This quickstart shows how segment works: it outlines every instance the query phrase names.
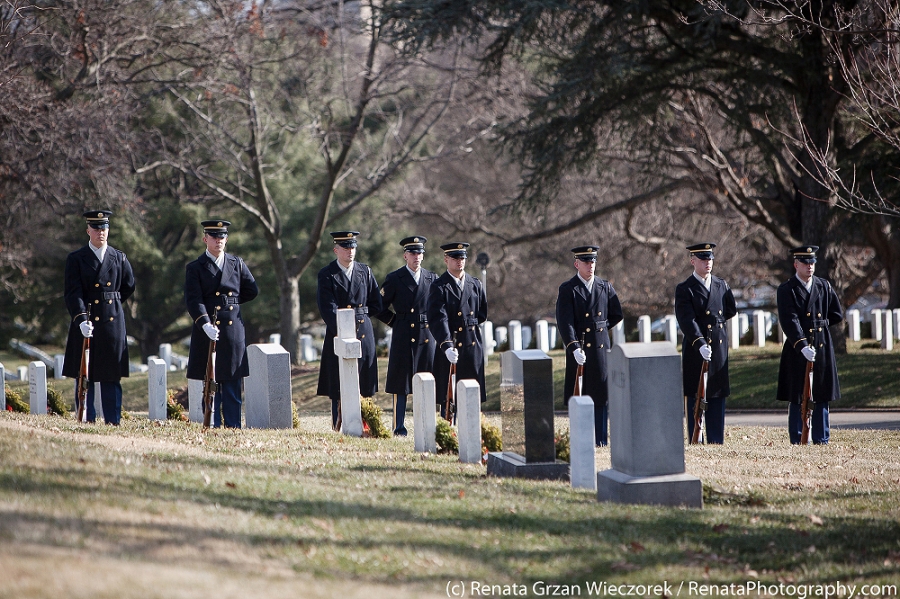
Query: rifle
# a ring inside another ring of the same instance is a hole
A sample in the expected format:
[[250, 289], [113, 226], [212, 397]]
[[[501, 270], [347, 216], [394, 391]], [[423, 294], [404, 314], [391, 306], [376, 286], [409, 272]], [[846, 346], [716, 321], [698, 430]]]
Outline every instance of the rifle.
[[[575, 385], [573, 393], [573, 396], [580, 396], [581, 393], [583, 374], [584, 369], [583, 364], [578, 364], [576, 371], [576, 376]], [[583, 349], [585, 340], [585, 336], [583, 333], [581, 341], [581, 346]]]
[[[456, 376], [456, 364], [452, 363], [451, 362], [448, 379], [448, 387], [446, 396], [445, 411], [446, 419], [452, 424], [454, 423], [456, 412], [456, 405], [454, 384]], [[456, 334], [454, 333], [452, 338], [453, 340], [453, 347], [456, 347]]]
[[334, 431], [340, 432], [342, 425], [342, 403], [339, 398], [337, 406], [337, 415], [336, 422], [333, 428]]
[[[85, 421], [87, 397], [89, 385], [90, 337], [84, 337], [83, 343], [80, 368], [77, 383], [77, 388], [76, 399], [77, 403], [76, 410], [76, 421], [81, 422]], [[90, 308], [88, 308], [87, 317], [87, 321], [90, 322]]]
[[804, 386], [802, 394], [801, 407], [802, 422], [801, 445], [805, 445], [809, 443], [809, 436], [814, 402], [812, 396], [812, 388], [813, 368], [814, 362], [807, 361], [805, 375]]
[[210, 342], [206, 371], [203, 383], [202, 401], [203, 409], [203, 429], [210, 428], [214, 398], [217, 388], [217, 383], [215, 379], [215, 363], [216, 341], [212, 340]]
[[707, 405], [706, 396], [706, 386], [708, 374], [708, 367], [709, 363], [705, 359], [701, 367], [696, 400], [693, 413], [694, 419], [694, 426], [690, 444], [698, 444], [700, 440], [701, 431], [705, 423], [705, 413]]

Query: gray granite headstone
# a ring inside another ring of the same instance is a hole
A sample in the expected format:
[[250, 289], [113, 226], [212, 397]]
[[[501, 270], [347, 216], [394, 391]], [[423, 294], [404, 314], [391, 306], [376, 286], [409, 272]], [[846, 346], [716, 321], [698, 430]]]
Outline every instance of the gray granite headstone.
[[851, 341], [860, 341], [860, 312], [856, 309], [847, 311], [847, 321], [849, 325], [849, 337]]
[[148, 420], [165, 421], [167, 418], [167, 376], [168, 366], [164, 359], [160, 358], [150, 358], [148, 362]]
[[280, 344], [251, 344], [247, 349], [247, 356], [250, 374], [245, 380], [245, 419], [248, 428], [293, 428], [290, 354]]
[[652, 341], [651, 324], [651, 320], [649, 315], [643, 315], [638, 318], [638, 324], [639, 342], [648, 343]]
[[511, 320], [508, 324], [508, 329], [509, 349], [514, 351], [523, 350], [522, 329], [522, 325], [520, 320]]
[[541, 350], [519, 350], [504, 352], [501, 356], [501, 418], [503, 451], [488, 454], [488, 474], [534, 478], [564, 479], [568, 478], [568, 463], [558, 462], [555, 457], [552, 359]]
[[6, 403], [5, 380], [5, 369], [4, 365], [0, 362], [0, 409], [6, 410]]
[[54, 354], [54, 379], [63, 379], [62, 371], [64, 363], [65, 354]]
[[675, 345], [669, 342], [627, 343], [613, 348], [609, 357], [609, 400], [611, 468], [597, 474], [598, 500], [620, 503], [702, 507], [702, 485], [700, 479], [685, 473], [683, 414], [683, 397], [681, 391], [681, 358]]

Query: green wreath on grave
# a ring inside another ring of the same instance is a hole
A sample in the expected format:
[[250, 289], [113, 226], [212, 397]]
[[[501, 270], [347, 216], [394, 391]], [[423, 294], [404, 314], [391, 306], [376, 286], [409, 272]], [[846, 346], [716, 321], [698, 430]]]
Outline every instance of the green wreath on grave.
[[363, 424], [363, 435], [375, 438], [391, 438], [391, 432], [384, 424], [382, 417], [382, 411], [380, 407], [376, 405], [371, 397], [362, 397], [360, 403], [361, 413]]

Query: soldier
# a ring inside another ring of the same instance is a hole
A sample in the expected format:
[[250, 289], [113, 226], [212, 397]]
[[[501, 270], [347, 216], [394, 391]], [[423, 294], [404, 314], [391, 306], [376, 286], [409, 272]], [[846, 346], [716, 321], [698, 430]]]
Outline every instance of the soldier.
[[381, 288], [382, 301], [384, 309], [377, 317], [393, 329], [390, 350], [385, 391], [394, 395], [393, 418], [393, 432], [395, 436], [407, 436], [407, 430], [404, 425], [407, 397], [411, 393], [412, 377], [416, 372], [431, 372], [435, 353], [435, 343], [427, 319], [426, 307], [431, 285], [437, 279], [437, 275], [421, 267], [426, 240], [425, 236], [413, 236], [402, 239], [400, 244], [404, 249], [403, 255], [406, 265], [388, 274]]
[[356, 336], [361, 342], [362, 356], [358, 361], [360, 395], [372, 398], [378, 389], [378, 375], [376, 359], [374, 334], [369, 314], [376, 315], [382, 313], [382, 304], [377, 282], [368, 266], [355, 261], [358, 231], [338, 231], [329, 233], [333, 238], [335, 260], [318, 272], [317, 302], [320, 313], [326, 324], [326, 330], [318, 382], [317, 395], [326, 395], [332, 399], [332, 426], [337, 430], [340, 400], [339, 359], [334, 352], [334, 339], [337, 334], [337, 309], [354, 308], [356, 315]]
[[448, 269], [431, 286], [427, 307], [428, 321], [438, 348], [434, 361], [434, 373], [436, 385], [437, 399], [441, 407], [441, 415], [449, 420], [454, 414], [446, 414], [446, 393], [450, 380], [450, 364], [457, 364], [457, 380], [475, 379], [480, 385], [482, 403], [486, 400], [483, 341], [480, 326], [487, 318], [487, 301], [481, 280], [465, 273], [468, 243], [454, 242], [440, 246], [444, 253], [444, 261]]
[[694, 272], [675, 288], [675, 314], [683, 334], [682, 357], [683, 390], [687, 406], [688, 438], [692, 439], [695, 425], [694, 412], [702, 363], [706, 360], [708, 367], [705, 419], [706, 424], [705, 439], [708, 444], [724, 444], [725, 401], [730, 394], [727, 333], [725, 322], [737, 314], [736, 303], [732, 292], [725, 280], [712, 275], [715, 243], [702, 243], [687, 247]]
[[623, 320], [623, 312], [615, 290], [609, 282], [594, 275], [599, 246], [586, 245], [573, 248], [575, 276], [560, 285], [556, 306], [557, 326], [566, 350], [566, 372], [564, 390], [564, 399], [567, 404], [574, 392], [578, 367], [584, 366], [580, 394], [592, 398], [594, 405], [596, 446], [606, 446], [608, 436], [607, 354], [610, 348], [609, 329]]
[[129, 376], [129, 355], [127, 346], [124, 313], [122, 305], [135, 291], [135, 281], [132, 268], [124, 253], [107, 245], [112, 212], [108, 210], [91, 210], [82, 214], [87, 221], [88, 244], [68, 255], [65, 270], [65, 302], [72, 319], [69, 327], [62, 375], [78, 379], [81, 363], [81, 351], [84, 338], [92, 338], [88, 377], [89, 383], [87, 395], [86, 417], [90, 423], [96, 420], [94, 404], [94, 383], [99, 381], [103, 414], [107, 424], [118, 425], [121, 417], [122, 393], [120, 378]]
[[805, 371], [807, 362], [814, 363], [811, 399], [815, 402], [812, 417], [811, 437], [814, 444], [827, 444], [830, 436], [829, 413], [829, 402], [841, 398], [833, 345], [829, 328], [843, 321], [843, 311], [836, 293], [828, 281], [814, 276], [818, 246], [801, 246], [791, 250], [796, 275], [778, 287], [777, 295], [779, 320], [786, 337], [781, 357], [777, 393], [777, 400], [790, 402], [788, 423], [790, 443], [800, 444], [803, 426], [801, 407]]
[[202, 381], [205, 377], [211, 342], [216, 340], [215, 373], [217, 388], [214, 399], [213, 427], [241, 428], [242, 378], [249, 376], [244, 325], [241, 312], [241, 304], [251, 301], [258, 295], [258, 287], [253, 276], [241, 258], [225, 252], [230, 221], [214, 219], [200, 222], [204, 229], [203, 239], [207, 249], [199, 258], [186, 266], [185, 299], [188, 311], [194, 322], [191, 339], [187, 378]]

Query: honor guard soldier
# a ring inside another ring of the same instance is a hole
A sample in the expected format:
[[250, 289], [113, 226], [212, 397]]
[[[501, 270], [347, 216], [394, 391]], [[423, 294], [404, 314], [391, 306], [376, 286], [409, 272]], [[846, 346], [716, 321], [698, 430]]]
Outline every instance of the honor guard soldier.
[[108, 210], [91, 210], [82, 214], [87, 222], [88, 244], [68, 255], [65, 270], [65, 302], [72, 319], [69, 327], [62, 375], [78, 379], [81, 363], [81, 354], [84, 338], [92, 338], [89, 363], [86, 420], [93, 423], [96, 418], [94, 403], [94, 383], [99, 382], [103, 415], [107, 424], [118, 425], [121, 417], [122, 393], [120, 378], [129, 376], [129, 362], [123, 304], [135, 291], [135, 281], [132, 268], [124, 253], [107, 245], [112, 212]]
[[779, 320], [786, 337], [781, 357], [777, 393], [777, 400], [790, 402], [788, 423], [790, 443], [800, 444], [803, 426], [801, 404], [807, 363], [813, 363], [811, 396], [814, 406], [812, 414], [811, 439], [814, 444], [827, 444], [830, 436], [829, 402], [841, 398], [832, 338], [829, 328], [843, 321], [843, 311], [836, 293], [829, 282], [814, 275], [818, 246], [808, 245], [791, 249], [795, 275], [778, 287], [777, 296]]
[[415, 373], [432, 371], [435, 351], [435, 342], [429, 327], [426, 309], [431, 285], [439, 277], [421, 266], [427, 240], [424, 236], [412, 236], [400, 240], [406, 265], [387, 275], [381, 288], [382, 301], [384, 310], [376, 316], [393, 330], [391, 341], [385, 391], [394, 395], [394, 413], [393, 432], [395, 436], [407, 436], [404, 420], [408, 396], [412, 391], [412, 378]]
[[431, 286], [427, 307], [428, 322], [438, 348], [434, 361], [434, 372], [437, 400], [441, 407], [441, 415], [449, 420], [454, 415], [445, 413], [446, 404], [444, 400], [450, 379], [450, 364], [456, 364], [456, 380], [473, 379], [479, 383], [482, 403], [486, 400], [483, 341], [480, 326], [487, 318], [488, 309], [486, 297], [481, 280], [465, 273], [468, 243], [455, 242], [441, 245], [447, 270]]
[[566, 350], [566, 371], [564, 389], [564, 398], [567, 405], [575, 389], [578, 367], [583, 366], [582, 384], [580, 394], [591, 397], [594, 404], [596, 446], [606, 446], [608, 436], [608, 424], [607, 354], [610, 349], [609, 329], [624, 319], [621, 305], [613, 286], [607, 281], [594, 275], [599, 247], [592, 245], [573, 247], [575, 275], [559, 287], [556, 309], [557, 326]]
[[708, 444], [724, 444], [725, 401], [730, 394], [728, 367], [728, 350], [726, 321], [738, 314], [733, 293], [724, 279], [712, 275], [715, 243], [702, 243], [687, 247], [694, 272], [675, 288], [675, 314], [683, 335], [682, 358], [683, 391], [687, 406], [688, 438], [693, 439], [695, 422], [694, 411], [703, 362], [707, 362], [708, 372], [706, 387], [705, 439]]
[[216, 341], [215, 364], [215, 378], [217, 389], [214, 398], [213, 427], [241, 428], [242, 378], [249, 376], [244, 325], [240, 306], [256, 298], [259, 292], [255, 279], [242, 259], [225, 252], [230, 221], [213, 219], [200, 222], [204, 230], [203, 239], [207, 249], [200, 257], [186, 266], [185, 299], [188, 311], [194, 322], [192, 331], [187, 375], [188, 379], [201, 380], [205, 378], [211, 341]]
[[361, 341], [362, 357], [358, 359], [359, 389], [361, 397], [373, 397], [378, 389], [378, 376], [374, 333], [370, 317], [382, 313], [382, 304], [377, 282], [368, 266], [355, 261], [359, 231], [338, 231], [329, 233], [333, 238], [335, 260], [319, 271], [317, 285], [317, 302], [320, 313], [326, 324], [326, 330], [318, 382], [317, 395], [326, 395], [332, 399], [332, 427], [337, 428], [341, 393], [339, 375], [339, 360], [334, 351], [334, 339], [337, 334], [337, 309], [354, 309], [356, 319], [356, 338]]

